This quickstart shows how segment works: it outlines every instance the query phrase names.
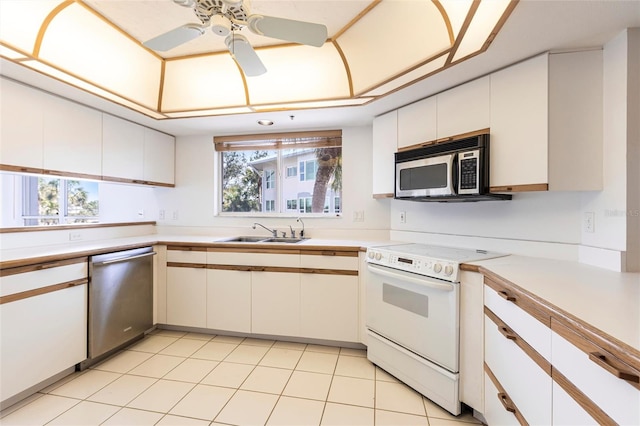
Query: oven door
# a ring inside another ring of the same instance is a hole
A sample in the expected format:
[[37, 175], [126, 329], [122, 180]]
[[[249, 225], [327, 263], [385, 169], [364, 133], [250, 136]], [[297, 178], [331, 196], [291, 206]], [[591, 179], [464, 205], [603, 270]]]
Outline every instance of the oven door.
[[440, 156], [402, 162], [396, 163], [395, 170], [395, 198], [401, 198], [452, 195], [456, 193], [453, 180], [456, 154], [449, 154]]
[[454, 373], [458, 373], [459, 321], [458, 316], [459, 296], [459, 284], [431, 278], [378, 265], [368, 264], [370, 275], [366, 288], [366, 325], [368, 329]]

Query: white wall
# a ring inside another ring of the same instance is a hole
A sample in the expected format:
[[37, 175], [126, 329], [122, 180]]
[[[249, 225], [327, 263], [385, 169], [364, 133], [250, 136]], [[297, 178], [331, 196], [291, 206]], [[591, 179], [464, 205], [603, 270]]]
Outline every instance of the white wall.
[[[165, 210], [165, 220], [159, 220], [160, 232], [183, 233], [204, 233], [212, 235], [255, 234], [262, 231], [250, 229], [253, 222], [258, 221], [266, 226], [288, 231], [290, 225], [299, 230], [300, 224], [295, 221], [296, 216], [282, 217], [244, 217], [240, 215], [215, 215], [219, 196], [217, 187], [218, 161], [213, 146], [213, 135], [178, 137], [176, 141], [176, 187], [172, 189], [155, 189], [159, 209]], [[372, 155], [371, 150], [372, 130], [370, 126], [343, 129], [343, 215], [339, 217], [307, 217], [303, 219], [308, 236], [316, 238], [381, 239], [388, 239], [389, 215], [388, 202], [372, 200], [371, 193]], [[364, 222], [353, 222], [354, 212], [363, 212]]]

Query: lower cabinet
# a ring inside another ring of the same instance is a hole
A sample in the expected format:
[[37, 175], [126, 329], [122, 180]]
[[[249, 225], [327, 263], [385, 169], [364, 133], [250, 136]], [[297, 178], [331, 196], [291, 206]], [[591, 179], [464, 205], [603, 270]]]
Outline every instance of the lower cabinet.
[[267, 272], [251, 271], [252, 281], [252, 311], [251, 332], [261, 334], [292, 336], [300, 336], [300, 274], [292, 272]]
[[250, 333], [251, 329], [252, 307], [252, 273], [248, 271], [228, 270], [207, 269], [206, 327], [211, 329]]
[[206, 248], [189, 248], [169, 246], [167, 251], [166, 310], [167, 324], [174, 325], [205, 328], [207, 324], [207, 283]]
[[[88, 304], [87, 279], [88, 267], [86, 258], [82, 258], [39, 265], [35, 265], [31, 271], [13, 274], [10, 269], [4, 270], [0, 282], [0, 345], [2, 352], [0, 359], [0, 400], [2, 408], [13, 403], [12, 398], [73, 367], [87, 358], [87, 308]], [[47, 359], [43, 363], [43, 355]]]

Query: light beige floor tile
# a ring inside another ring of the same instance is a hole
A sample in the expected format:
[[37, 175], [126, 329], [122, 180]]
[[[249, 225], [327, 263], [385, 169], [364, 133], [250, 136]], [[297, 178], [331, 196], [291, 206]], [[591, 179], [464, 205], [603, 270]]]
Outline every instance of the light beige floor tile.
[[376, 380], [396, 383], [400, 383], [400, 381], [396, 378], [382, 369], [376, 366]]
[[156, 329], [155, 335], [159, 335], [173, 337], [180, 338], [186, 335], [187, 333], [188, 332], [174, 330], [158, 329]]
[[225, 362], [220, 362], [211, 373], [210, 373], [202, 380], [202, 384], [214, 385], [219, 386], [237, 388], [244, 382], [254, 368], [252, 365], [231, 363]]
[[216, 361], [205, 360], [188, 358], [162, 378], [169, 380], [186, 381], [184, 382], [198, 383], [204, 379], [219, 363]]
[[121, 408], [113, 405], [102, 404], [86, 401], [82, 401], [46, 425], [76, 426], [99, 425], [117, 412]]
[[80, 400], [52, 395], [45, 395], [36, 399], [24, 406], [3, 417], [1, 422], [3, 426], [23, 425], [27, 426], [42, 425], [54, 419], [80, 402]]
[[226, 343], [222, 342], [218, 342], [214, 339], [209, 341], [190, 357], [194, 358], [212, 360], [217, 361], [221, 361], [231, 353], [237, 346], [237, 344]]
[[296, 367], [296, 370], [322, 373], [329, 374], [333, 374], [334, 372], [338, 357], [337, 352], [336, 354], [317, 352], [313, 352], [306, 350], [300, 359]]
[[[85, 374], [90, 370], [86, 370], [81, 372], [80, 371], [76, 371], [66, 376], [44, 388], [39, 391], [39, 393], [46, 394], [50, 393], [57, 388], [75, 379], [81, 375]], [[0, 419], [2, 415], [0, 412]], [[3, 411], [2, 413], [4, 413], [4, 409]]]
[[201, 385], [196, 385], [177, 405], [170, 410], [170, 414], [182, 416], [193, 417], [209, 421], [213, 420], [233, 395], [236, 389], [224, 388], [215, 386]]
[[429, 422], [426, 416], [421, 416], [410, 414], [379, 410], [375, 410], [375, 426], [429, 426]]
[[287, 349], [304, 351], [306, 349], [307, 345], [308, 344], [295, 342], [281, 341], [276, 341], [273, 346], [275, 348], [280, 348]]
[[159, 380], [128, 404], [128, 408], [135, 408], [139, 409], [166, 413], [170, 411], [195, 385], [191, 383], [171, 381], [167, 380]]
[[[474, 424], [469, 422], [463, 421], [455, 417], [453, 417], [450, 419], [435, 418], [429, 417], [429, 425], [432, 426], [468, 426]], [[476, 419], [475, 424], [480, 424]]]
[[141, 410], [128, 408], [123, 408], [102, 424], [104, 426], [149, 426], [154, 425], [163, 417], [162, 413]]
[[320, 345], [308, 344], [305, 351], [318, 352], [333, 354], [338, 354], [340, 353], [340, 349], [339, 347]]
[[282, 395], [326, 401], [331, 383], [332, 376], [328, 374], [316, 373], [301, 371], [294, 371], [287, 384]]
[[133, 375], [157, 378], [160, 378], [164, 376], [183, 362], [186, 358], [164, 355], [156, 354], [132, 370], [127, 374]]
[[371, 380], [338, 376], [334, 376], [332, 382], [329, 393], [328, 401], [345, 404], [355, 405], [374, 408], [374, 399], [375, 381]]
[[98, 391], [121, 376], [121, 374], [117, 373], [95, 370], [88, 370], [83, 374], [79, 375], [73, 380], [51, 391], [51, 394], [75, 398], [80, 399], [84, 399]]
[[274, 340], [264, 339], [255, 338], [251, 338], [247, 337], [240, 343], [243, 345], [261, 346], [272, 347], [275, 342]]
[[302, 351], [283, 348], [279, 348], [271, 347], [259, 363], [259, 365], [281, 368], [294, 369], [296, 366], [303, 353]]
[[258, 346], [238, 345], [225, 359], [225, 361], [231, 362], [248, 364], [255, 365], [259, 363], [259, 362], [269, 349], [270, 348], [262, 346]]
[[162, 350], [158, 353], [165, 355], [168, 355], [184, 357], [188, 357], [192, 355], [203, 346], [206, 344], [206, 341], [182, 338], [173, 343]]
[[423, 396], [411, 388], [401, 383], [397, 383], [378, 381], [376, 385], [376, 408], [384, 410], [401, 412], [418, 415], [427, 415], [423, 402]]
[[129, 350], [153, 353], [157, 353], [179, 339], [176, 337], [166, 336], [158, 334], [146, 336], [143, 340], [128, 348]]
[[1, 419], [16, 411], [25, 406], [44, 396], [44, 394], [40, 393], [35, 393], [23, 399], [0, 411], [0, 419]]
[[186, 334], [183, 338], [188, 339], [192, 339], [209, 341], [210, 340], [217, 336], [215, 334], [197, 333], [191, 332]]
[[155, 426], [209, 426], [210, 422], [209, 421], [190, 418], [172, 415], [169, 414], [164, 416]]
[[[238, 425], [260, 425], [265, 424], [269, 416], [279, 397], [276, 395], [239, 390], [234, 395], [220, 413], [214, 420], [221, 423], [226, 423]], [[246, 408], [251, 406], [251, 410]]]
[[90, 401], [122, 406], [128, 403], [157, 381], [157, 379], [137, 376], [124, 375], [119, 378], [102, 389], [88, 398]]
[[339, 404], [327, 403], [322, 418], [321, 425], [326, 426], [374, 426], [374, 410], [370, 408], [361, 407]]
[[361, 357], [367, 357], [367, 353], [365, 349], [344, 348], [340, 348], [340, 355], [354, 356]]
[[297, 426], [302, 425], [308, 426], [319, 425], [322, 415], [324, 407], [324, 402], [318, 401], [282, 396], [278, 401], [268, 420], [267, 425]]
[[375, 366], [366, 358], [355, 356], [348, 356], [340, 354], [335, 371], [336, 375], [353, 377], [371, 379], [371, 380], [375, 379]]
[[152, 353], [128, 350], [121, 352], [99, 364], [92, 367], [92, 369], [120, 373], [124, 374], [128, 372], [153, 356]]
[[213, 341], [220, 343], [224, 343], [239, 344], [246, 338], [242, 337], [234, 336], [216, 335], [213, 339]]
[[277, 394], [281, 394], [286, 385], [289, 378], [291, 376], [292, 370], [268, 367], [257, 366], [251, 373], [240, 387], [240, 389]]

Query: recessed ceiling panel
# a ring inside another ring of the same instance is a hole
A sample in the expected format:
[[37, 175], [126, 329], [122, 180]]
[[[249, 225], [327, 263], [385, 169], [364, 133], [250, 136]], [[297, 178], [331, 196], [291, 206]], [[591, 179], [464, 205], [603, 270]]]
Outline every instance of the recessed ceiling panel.
[[32, 53], [34, 48], [39, 31], [43, 22], [49, 13], [59, 5], [62, 1], [40, 0], [35, 0], [26, 2], [23, 0], [2, 0], [0, 3], [0, 40], [9, 43], [14, 47], [18, 48], [28, 53]]
[[401, 0], [381, 2], [365, 15], [336, 40], [345, 54], [352, 75], [354, 92], [361, 92], [388, 80], [390, 76], [402, 73], [451, 47], [451, 43], [447, 24], [440, 10], [429, 0]]
[[445, 64], [447, 56], [444, 55], [420, 67], [374, 89], [363, 94], [363, 96], [381, 96], [385, 94], [409, 84], [442, 68]]

